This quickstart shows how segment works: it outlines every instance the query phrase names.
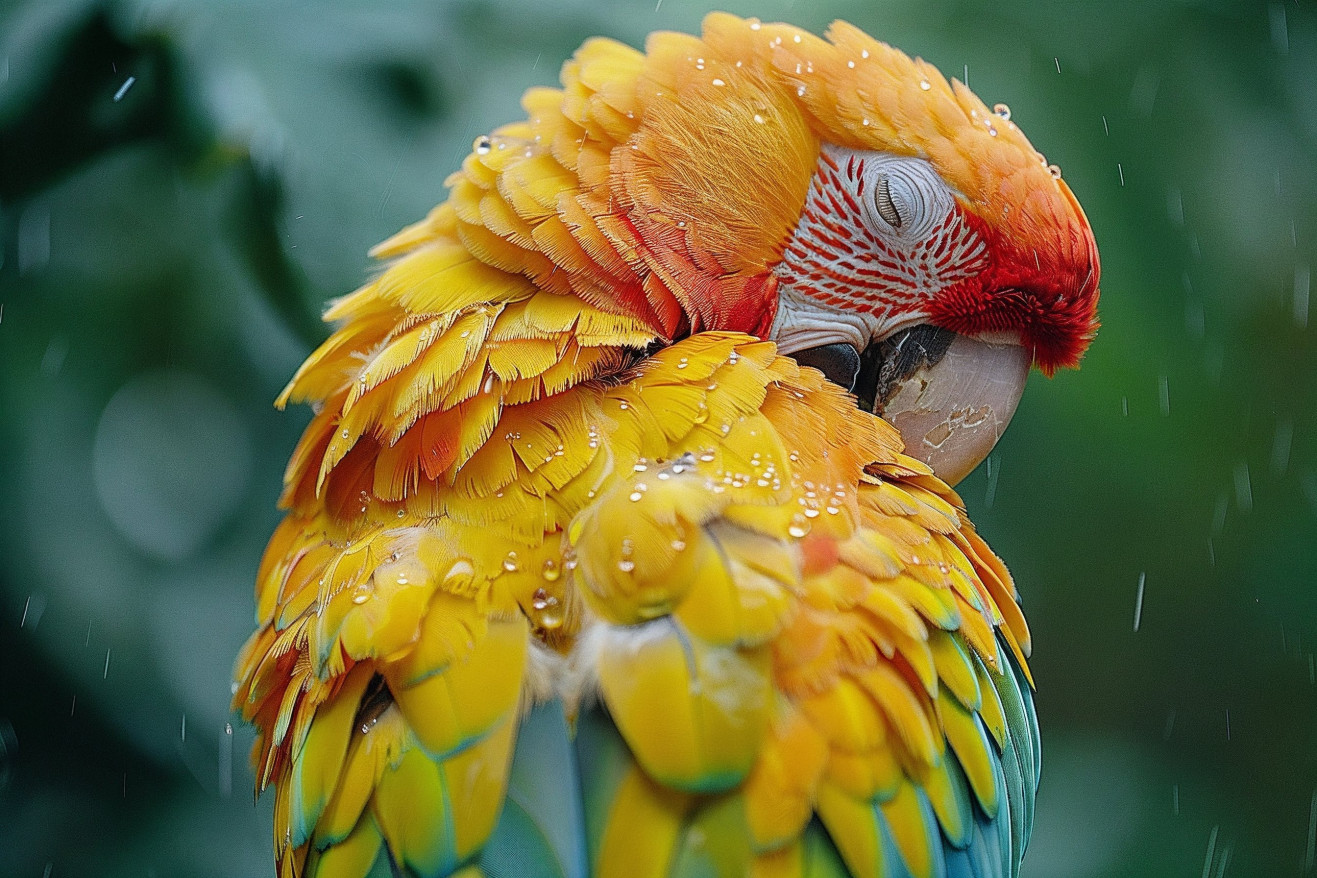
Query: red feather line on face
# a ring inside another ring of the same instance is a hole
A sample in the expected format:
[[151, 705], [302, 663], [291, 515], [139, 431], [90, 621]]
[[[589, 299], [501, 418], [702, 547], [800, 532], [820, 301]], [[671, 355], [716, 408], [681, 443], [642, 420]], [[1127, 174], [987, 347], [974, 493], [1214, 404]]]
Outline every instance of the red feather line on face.
[[930, 299], [943, 289], [974, 277], [988, 266], [988, 250], [981, 236], [968, 224], [958, 206], [952, 209], [925, 239], [908, 252], [900, 252], [872, 232], [863, 224], [861, 208], [855, 198], [863, 197], [866, 163], [862, 156], [850, 155], [843, 168], [834, 157], [823, 151], [810, 189], [797, 232], [787, 247], [777, 273], [782, 281], [824, 304], [840, 308], [861, 310], [881, 316], [924, 311]]

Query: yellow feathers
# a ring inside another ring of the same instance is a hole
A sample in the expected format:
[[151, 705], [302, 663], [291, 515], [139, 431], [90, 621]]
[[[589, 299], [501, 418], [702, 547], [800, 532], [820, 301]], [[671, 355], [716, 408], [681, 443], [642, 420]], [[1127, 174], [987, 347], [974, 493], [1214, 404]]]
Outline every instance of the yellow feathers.
[[[992, 125], [1023, 154], [1028, 142], [926, 66], [839, 24], [827, 42], [792, 29], [713, 14], [702, 38], [657, 33], [642, 53], [607, 40], [590, 40], [564, 68], [562, 90], [532, 89], [523, 100], [528, 119], [478, 138], [442, 205], [377, 248], [381, 273], [326, 313], [339, 327], [297, 372], [278, 402], [310, 402], [317, 412], [288, 464], [283, 503], [290, 511], [271, 539], [256, 582], [258, 628], [239, 658], [234, 704], [259, 731], [253, 757], [262, 786], [275, 784], [275, 845], [282, 875], [367, 875], [373, 867], [444, 876], [517, 851], [518, 820], [534, 824], [533, 843], [563, 854], [577, 838], [595, 874], [791, 873], [809, 858], [869, 875], [898, 862], [915, 875], [935, 874], [946, 842], [964, 848], [981, 819], [1007, 807], [1001, 764], [1020, 735], [1022, 693], [997, 694], [1030, 647], [1009, 575], [969, 526], [955, 494], [903, 451], [900, 436], [839, 388], [764, 342], [776, 302], [775, 263], [801, 209], [821, 142], [862, 145], [876, 138], [984, 187], [973, 138], [943, 136], [950, 126]], [[538, 754], [517, 749], [527, 716], [551, 706], [578, 740]], [[566, 825], [534, 803], [579, 796], [577, 824]], [[566, 772], [571, 780], [552, 797], [534, 783]], [[880, 100], [903, 109], [882, 121], [865, 109]]]

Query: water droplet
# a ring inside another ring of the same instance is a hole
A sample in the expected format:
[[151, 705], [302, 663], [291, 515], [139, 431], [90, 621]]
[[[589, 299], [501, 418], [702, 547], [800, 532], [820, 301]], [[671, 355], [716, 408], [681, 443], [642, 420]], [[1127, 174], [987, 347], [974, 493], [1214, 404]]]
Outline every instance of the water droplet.
[[406, 508], [399, 508], [396, 512], [396, 517], [400, 519], [404, 518], [406, 515]]
[[519, 568], [517, 553], [514, 551], [509, 551], [502, 564], [504, 570], [508, 572], [516, 572]]
[[643, 493], [638, 490], [632, 492], [629, 496], [630, 501], [636, 502], [642, 499]]
[[995, 137], [998, 135], [997, 129], [989, 125], [988, 132], [990, 136]]
[[928, 91], [931, 87], [931, 83], [926, 79], [921, 79], [919, 83], [920, 90]]
[[550, 558], [545, 560], [542, 569], [542, 576], [546, 581], [553, 582], [558, 580], [561, 572], [558, 564], [554, 559]]
[[368, 601], [373, 596], [374, 590], [372, 581], [368, 581], [358, 584], [354, 590], [352, 597], [352, 603], [356, 605], [361, 605]]
[[848, 68], [853, 69], [856, 67], [855, 63], [853, 60], [849, 60], [847, 63]]
[[624, 573], [632, 573], [634, 570], [636, 565], [632, 560], [624, 558], [618, 562], [618, 569]]
[[711, 83], [716, 87], [721, 87], [725, 85], [725, 83], [722, 79], [718, 78], [714, 78]]
[[760, 30], [761, 26], [761, 22], [757, 19], [751, 19], [749, 25], [749, 26], [752, 31], [756, 31]]
[[802, 84], [797, 88], [797, 94], [800, 98], [804, 96], [806, 92], [806, 86]]
[[481, 135], [474, 140], [473, 147], [475, 153], [479, 155], [485, 155], [490, 152], [492, 144], [491, 138], [486, 135]]
[[1048, 165], [1048, 170], [1052, 177], [1058, 179], [1062, 178], [1062, 172], [1060, 167], [1055, 164]]
[[674, 551], [679, 552], [684, 551], [686, 547], [686, 543], [682, 540], [678, 539], [674, 539], [671, 543], [671, 547]]
[[346, 428], [341, 431], [341, 437], [344, 439], [348, 439], [350, 435], [350, 431]]
[[805, 509], [803, 513], [807, 519], [811, 519], [817, 517], [820, 513], [817, 508], [810, 507]]
[[1008, 105], [1004, 103], [998, 103], [993, 106], [993, 112], [1003, 120], [1008, 121], [1011, 119], [1011, 111]]
[[532, 607], [537, 610], [544, 610], [553, 604], [557, 604], [557, 599], [549, 595], [545, 589], [541, 588], [537, 588], [532, 595]]
[[756, 113], [753, 117], [754, 122], [758, 124], [764, 124], [765, 119], [761, 114]]

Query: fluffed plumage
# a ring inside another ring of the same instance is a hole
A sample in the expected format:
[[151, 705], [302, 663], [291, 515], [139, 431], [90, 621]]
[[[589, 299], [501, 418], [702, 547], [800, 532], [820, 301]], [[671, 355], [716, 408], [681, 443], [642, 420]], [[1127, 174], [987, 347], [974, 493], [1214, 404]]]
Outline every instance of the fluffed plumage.
[[[275, 785], [274, 837], [280, 875], [1008, 876], [1016, 873], [1029, 833], [1040, 759], [1027, 662], [1029, 636], [1009, 573], [974, 531], [955, 492], [904, 450], [901, 435], [839, 387], [777, 351], [781, 289], [811, 272], [806, 245], [791, 272], [788, 252], [821, 175], [844, 173], [831, 147], [922, 158], [958, 193], [960, 223], [983, 244], [933, 296], [876, 302], [872, 310], [968, 333], [1012, 331], [1044, 370], [1075, 363], [1096, 326], [1097, 255], [1076, 202], [1015, 127], [933, 70], [839, 22], [825, 41], [792, 28], [712, 14], [701, 38], [662, 32], [640, 52], [607, 40], [589, 40], [563, 70], [561, 90], [533, 89], [523, 99], [528, 119], [478, 139], [440, 207], [374, 250], [388, 264], [376, 279], [328, 309], [338, 329], [303, 365], [278, 402], [310, 402], [317, 412], [289, 462], [283, 503], [289, 510], [263, 557], [256, 588], [258, 628], [237, 660], [235, 706], [259, 731], [253, 758], [260, 786]], [[854, 301], [834, 280], [824, 304]]]

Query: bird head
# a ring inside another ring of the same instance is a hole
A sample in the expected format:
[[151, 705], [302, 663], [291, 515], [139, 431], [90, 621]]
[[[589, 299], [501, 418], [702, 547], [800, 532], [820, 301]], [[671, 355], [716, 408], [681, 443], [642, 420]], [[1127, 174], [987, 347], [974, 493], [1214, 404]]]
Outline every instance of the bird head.
[[1079, 204], [1055, 167], [1033, 148], [1002, 105], [991, 110], [962, 84], [841, 22], [833, 24], [825, 40], [792, 27], [714, 14], [705, 19], [702, 38], [663, 34], [651, 37], [639, 88], [648, 105], [638, 130], [613, 156], [611, 190], [643, 244], [641, 256], [662, 282], [646, 292], [667, 336], [717, 328], [746, 331], [775, 341], [781, 351], [819, 368], [901, 429], [908, 451], [953, 484], [987, 455], [1012, 415], [1031, 365], [1047, 373], [1077, 364], [1097, 328], [1099, 261], [1093, 234]]

